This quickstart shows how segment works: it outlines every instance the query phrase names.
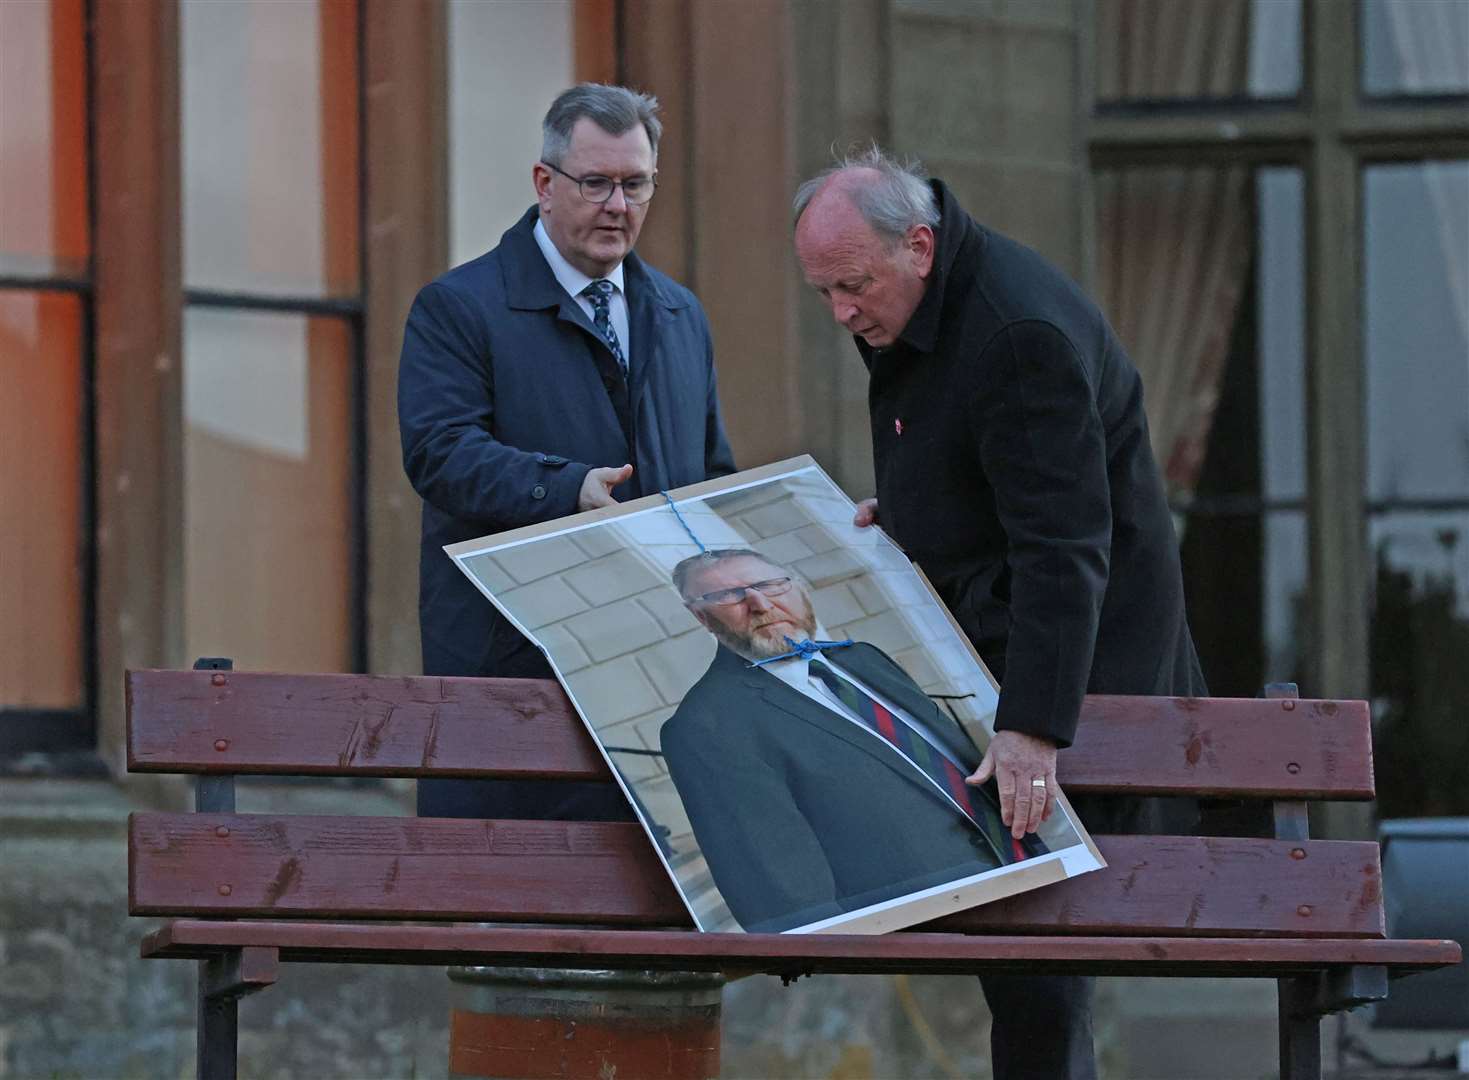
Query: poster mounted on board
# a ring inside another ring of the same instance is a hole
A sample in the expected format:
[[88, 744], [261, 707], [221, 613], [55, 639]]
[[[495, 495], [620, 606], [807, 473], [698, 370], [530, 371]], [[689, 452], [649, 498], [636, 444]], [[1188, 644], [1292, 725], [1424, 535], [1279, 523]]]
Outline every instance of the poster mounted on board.
[[922, 575], [880, 529], [853, 526], [854, 504], [808, 456], [611, 507], [450, 546], [444, 549], [508, 619], [542, 649], [648, 833], [697, 926], [704, 931], [875, 933], [895, 930], [1100, 868], [1104, 862], [1063, 796], [1039, 832], [1015, 841], [1001, 822], [995, 788], [965, 785], [987, 746], [998, 697], [997, 685]]

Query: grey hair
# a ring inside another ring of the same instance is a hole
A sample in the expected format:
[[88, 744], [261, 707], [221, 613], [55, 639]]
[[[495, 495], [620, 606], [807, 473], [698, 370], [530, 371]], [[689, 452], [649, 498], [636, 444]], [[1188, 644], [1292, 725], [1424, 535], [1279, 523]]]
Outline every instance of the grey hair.
[[659, 104], [655, 96], [623, 87], [596, 83], [581, 83], [560, 93], [547, 111], [542, 125], [543, 139], [541, 159], [551, 165], [561, 166], [569, 149], [572, 130], [579, 119], [588, 118], [609, 135], [619, 136], [641, 124], [647, 135], [655, 161], [662, 127], [657, 115]]
[[726, 548], [722, 549], [710, 549], [682, 560], [675, 566], [671, 574], [672, 582], [682, 596], [690, 578], [703, 569], [729, 559], [740, 558], [754, 558], [776, 569], [786, 569], [757, 551], [747, 548]]
[[[939, 207], [926, 173], [915, 159], [901, 162], [887, 154], [874, 142], [859, 153], [844, 155], [838, 162], [800, 185], [793, 200], [793, 225], [798, 223], [816, 194], [831, 180], [837, 179], [866, 223], [881, 237], [893, 243], [900, 241], [916, 224], [936, 228], [940, 219]], [[860, 175], [868, 171], [877, 173], [875, 177]]]

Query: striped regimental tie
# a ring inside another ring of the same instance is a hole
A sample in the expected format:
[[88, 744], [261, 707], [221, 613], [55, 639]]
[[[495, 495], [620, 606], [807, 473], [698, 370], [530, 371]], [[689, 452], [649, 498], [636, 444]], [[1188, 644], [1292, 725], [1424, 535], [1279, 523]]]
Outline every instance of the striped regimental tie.
[[820, 682], [867, 727], [897, 749], [917, 766], [984, 834], [1003, 863], [1023, 860], [1030, 856], [1024, 845], [1004, 830], [997, 815], [986, 814], [977, 804], [982, 796], [964, 782], [965, 775], [958, 766], [901, 718], [821, 661], [813, 658], [809, 664], [810, 675]]

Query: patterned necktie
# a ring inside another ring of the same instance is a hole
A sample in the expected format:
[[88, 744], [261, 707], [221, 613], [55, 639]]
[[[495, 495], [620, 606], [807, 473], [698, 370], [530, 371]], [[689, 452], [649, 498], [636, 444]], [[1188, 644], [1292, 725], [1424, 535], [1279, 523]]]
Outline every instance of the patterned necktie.
[[618, 337], [610, 319], [610, 299], [615, 286], [605, 278], [592, 281], [580, 294], [591, 302], [594, 314], [593, 321], [596, 328], [608, 345], [624, 376], [627, 376], [628, 366]]
[[997, 814], [987, 814], [976, 804], [983, 796], [963, 782], [965, 775], [954, 763], [899, 717], [820, 660], [812, 659], [809, 664], [810, 675], [818, 680], [867, 727], [905, 755], [942, 791], [948, 795], [987, 838], [1003, 865], [1028, 858], [1027, 848], [1005, 831]]

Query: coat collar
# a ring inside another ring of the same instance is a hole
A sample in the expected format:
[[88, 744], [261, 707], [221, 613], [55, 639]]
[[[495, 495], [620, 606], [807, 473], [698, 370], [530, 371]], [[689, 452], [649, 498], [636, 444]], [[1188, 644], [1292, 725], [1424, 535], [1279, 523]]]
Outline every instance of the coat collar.
[[[569, 304], [570, 309], [580, 310], [560, 285], [535, 240], [533, 231], [538, 218], [538, 208], [532, 205], [517, 223], [503, 234], [499, 247], [508, 307], [519, 310], [547, 310]], [[670, 293], [649, 271], [634, 251], [623, 260], [624, 283], [629, 309], [630, 323], [635, 323], [640, 313], [651, 313], [657, 309], [674, 310], [687, 306], [683, 299]]]
[[[913, 315], [898, 338], [899, 342], [920, 353], [932, 353], [937, 345], [947, 295], [958, 279], [966, 280], [974, 275], [973, 267], [984, 255], [985, 241], [984, 232], [959, 204], [949, 189], [941, 180], [934, 179], [929, 182], [940, 208], [940, 221], [935, 233], [936, 246], [931, 274], [925, 291]], [[870, 369], [874, 354], [878, 352], [859, 338], [855, 338], [860, 354]]]

